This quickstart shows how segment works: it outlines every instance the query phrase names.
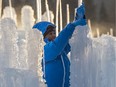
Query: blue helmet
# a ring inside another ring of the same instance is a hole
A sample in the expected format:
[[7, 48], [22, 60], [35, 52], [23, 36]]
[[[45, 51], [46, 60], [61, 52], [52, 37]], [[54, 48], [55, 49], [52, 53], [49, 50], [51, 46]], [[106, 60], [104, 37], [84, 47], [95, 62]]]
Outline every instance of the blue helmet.
[[41, 22], [39, 22], [34, 25], [33, 28], [35, 28], [41, 31], [43, 35], [44, 35], [44, 34], [46, 31], [49, 25], [50, 26], [57, 27], [55, 25], [50, 22], [44, 21]]

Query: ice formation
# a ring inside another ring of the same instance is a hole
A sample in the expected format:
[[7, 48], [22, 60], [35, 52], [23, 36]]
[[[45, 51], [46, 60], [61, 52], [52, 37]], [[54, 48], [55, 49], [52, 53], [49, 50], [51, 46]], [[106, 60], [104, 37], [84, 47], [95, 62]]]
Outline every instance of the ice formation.
[[[19, 31], [16, 25], [15, 20], [13, 20], [8, 16], [3, 16], [4, 18], [0, 20], [0, 87], [45, 87], [42, 78], [41, 66], [42, 50], [44, 43], [42, 39], [42, 34], [37, 30], [32, 28], [35, 19], [34, 18], [33, 13], [34, 15], [32, 8], [28, 6], [24, 6], [22, 10], [22, 28], [21, 26], [22, 30]], [[101, 37], [97, 38], [91, 38], [88, 33], [90, 32], [88, 27], [87, 25], [85, 26], [80, 26], [76, 27], [75, 31], [73, 34], [72, 38], [70, 39], [71, 49], [70, 57], [71, 65], [71, 74], [70, 78], [71, 83], [71, 87], [115, 87], [116, 85], [116, 37], [108, 35], [102, 35]]]
[[89, 29], [88, 26], [78, 26], [80, 27], [76, 27], [76, 29], [70, 41], [71, 47], [72, 47], [71, 56], [70, 61], [71, 59], [71, 87], [105, 87], [115, 87], [116, 85], [116, 51], [116, 37], [115, 37], [108, 35], [102, 35], [101, 37], [97, 38], [90, 38], [88, 34]]

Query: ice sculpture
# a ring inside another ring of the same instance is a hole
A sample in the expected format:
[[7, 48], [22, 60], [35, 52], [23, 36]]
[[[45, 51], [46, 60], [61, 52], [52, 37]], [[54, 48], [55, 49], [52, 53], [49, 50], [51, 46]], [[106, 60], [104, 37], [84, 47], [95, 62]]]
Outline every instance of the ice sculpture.
[[84, 84], [85, 83], [87, 83], [82, 81], [87, 81], [83, 79], [87, 79], [88, 78], [84, 78], [84, 75], [86, 74], [84, 74], [86, 70], [86, 64], [88, 59], [86, 58], [87, 52], [88, 49], [86, 48], [89, 42], [91, 43], [91, 42], [87, 36], [88, 32], [89, 32], [89, 28], [86, 26], [82, 27], [84, 26], [80, 26], [76, 27], [76, 28], [70, 41], [71, 47], [71, 59], [70, 57], [71, 63], [71, 87], [77, 87], [77, 86], [81, 87], [85, 87]]
[[31, 6], [29, 6], [27, 5], [23, 7], [21, 11], [21, 20], [23, 29], [28, 30], [30, 30], [34, 24], [35, 20], [34, 16], [34, 12]]
[[5, 10], [4, 8], [2, 18], [11, 18], [13, 21], [14, 19], [14, 21], [17, 26], [17, 16], [14, 8], [12, 7], [7, 6], [6, 8], [5, 6]]
[[42, 87], [38, 85], [40, 84], [39, 83], [38, 78], [36, 74], [36, 73], [33, 72], [29, 70], [22, 70], [10, 68], [2, 68], [4, 69], [0, 69], [0, 87]]
[[[15, 24], [13, 20], [9, 18], [1, 19], [0, 22], [0, 87], [33, 87], [44, 87], [44, 85], [41, 79], [42, 79], [41, 65], [42, 51], [43, 45], [42, 38], [42, 34], [38, 31], [34, 29], [33, 31], [32, 28], [33, 23], [34, 25], [33, 16], [33, 15], [31, 15], [28, 13], [29, 16], [26, 15], [26, 17], [33, 18], [29, 20], [22, 18], [24, 19], [23, 23], [25, 24], [25, 28], [27, 28], [23, 31], [18, 32]], [[26, 12], [31, 10], [27, 9]], [[30, 26], [26, 27], [28, 23], [28, 25]], [[26, 14], [25, 12], [24, 15]]]
[[[50, 15], [49, 13], [50, 18], [50, 22], [54, 23], [54, 15], [52, 11], [49, 11]], [[45, 13], [42, 15], [42, 21], [47, 21], [48, 20], [47, 17], [47, 12], [43, 12]]]
[[18, 34], [16, 29], [17, 29], [15, 24], [14, 21], [9, 18], [4, 18], [6, 19], [3, 19], [0, 21], [1, 31], [2, 34], [1, 35], [2, 38], [1, 39], [2, 42], [1, 43], [2, 47], [1, 45], [1, 53], [0, 58], [1, 56], [0, 60], [1, 60], [0, 66], [10, 68], [18, 68], [19, 67], [18, 54], [18, 48], [17, 44]]
[[89, 28], [86, 26], [78, 26], [75, 31], [70, 41], [71, 47], [72, 47], [71, 56], [71, 87], [105, 87], [115, 87], [116, 83], [115, 84], [116, 74], [115, 76], [116, 70], [116, 38], [111, 36], [105, 35], [102, 36], [98, 38], [90, 38], [88, 34], [88, 32]]

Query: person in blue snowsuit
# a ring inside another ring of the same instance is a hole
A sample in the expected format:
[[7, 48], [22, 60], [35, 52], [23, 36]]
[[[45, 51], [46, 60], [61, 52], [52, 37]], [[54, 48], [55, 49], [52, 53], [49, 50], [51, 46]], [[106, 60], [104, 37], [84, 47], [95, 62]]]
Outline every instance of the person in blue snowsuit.
[[68, 56], [67, 58], [67, 54], [71, 51], [71, 48], [69, 44], [69, 40], [71, 37], [75, 29], [75, 27], [81, 25], [81, 26], [86, 25], [86, 20], [82, 18], [79, 18], [74, 21], [74, 22], [67, 24], [65, 28], [61, 31], [57, 37], [56, 38], [55, 30], [56, 26], [53, 24], [49, 22], [45, 21], [40, 22], [35, 24], [33, 27], [34, 28], [36, 28], [42, 32], [44, 39], [44, 40], [46, 44], [44, 47], [44, 53], [42, 61], [43, 61], [42, 64], [42, 69], [44, 74], [44, 78], [46, 81], [47, 87], [69, 87], [70, 85], [70, 77], [69, 79], [70, 73], [70, 62]]

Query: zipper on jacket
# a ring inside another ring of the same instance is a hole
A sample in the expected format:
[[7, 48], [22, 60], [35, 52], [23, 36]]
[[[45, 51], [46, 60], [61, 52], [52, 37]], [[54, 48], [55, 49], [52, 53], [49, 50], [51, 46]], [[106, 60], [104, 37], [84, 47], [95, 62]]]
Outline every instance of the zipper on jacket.
[[66, 75], [65, 70], [65, 66], [64, 61], [62, 56], [61, 54], [61, 58], [63, 66], [64, 71], [63, 82], [62, 87], [64, 87], [65, 81], [65, 73]]
[[45, 61], [44, 52], [44, 48], [42, 51], [43, 59], [42, 57], [43, 67], [43, 76], [45, 80]]

